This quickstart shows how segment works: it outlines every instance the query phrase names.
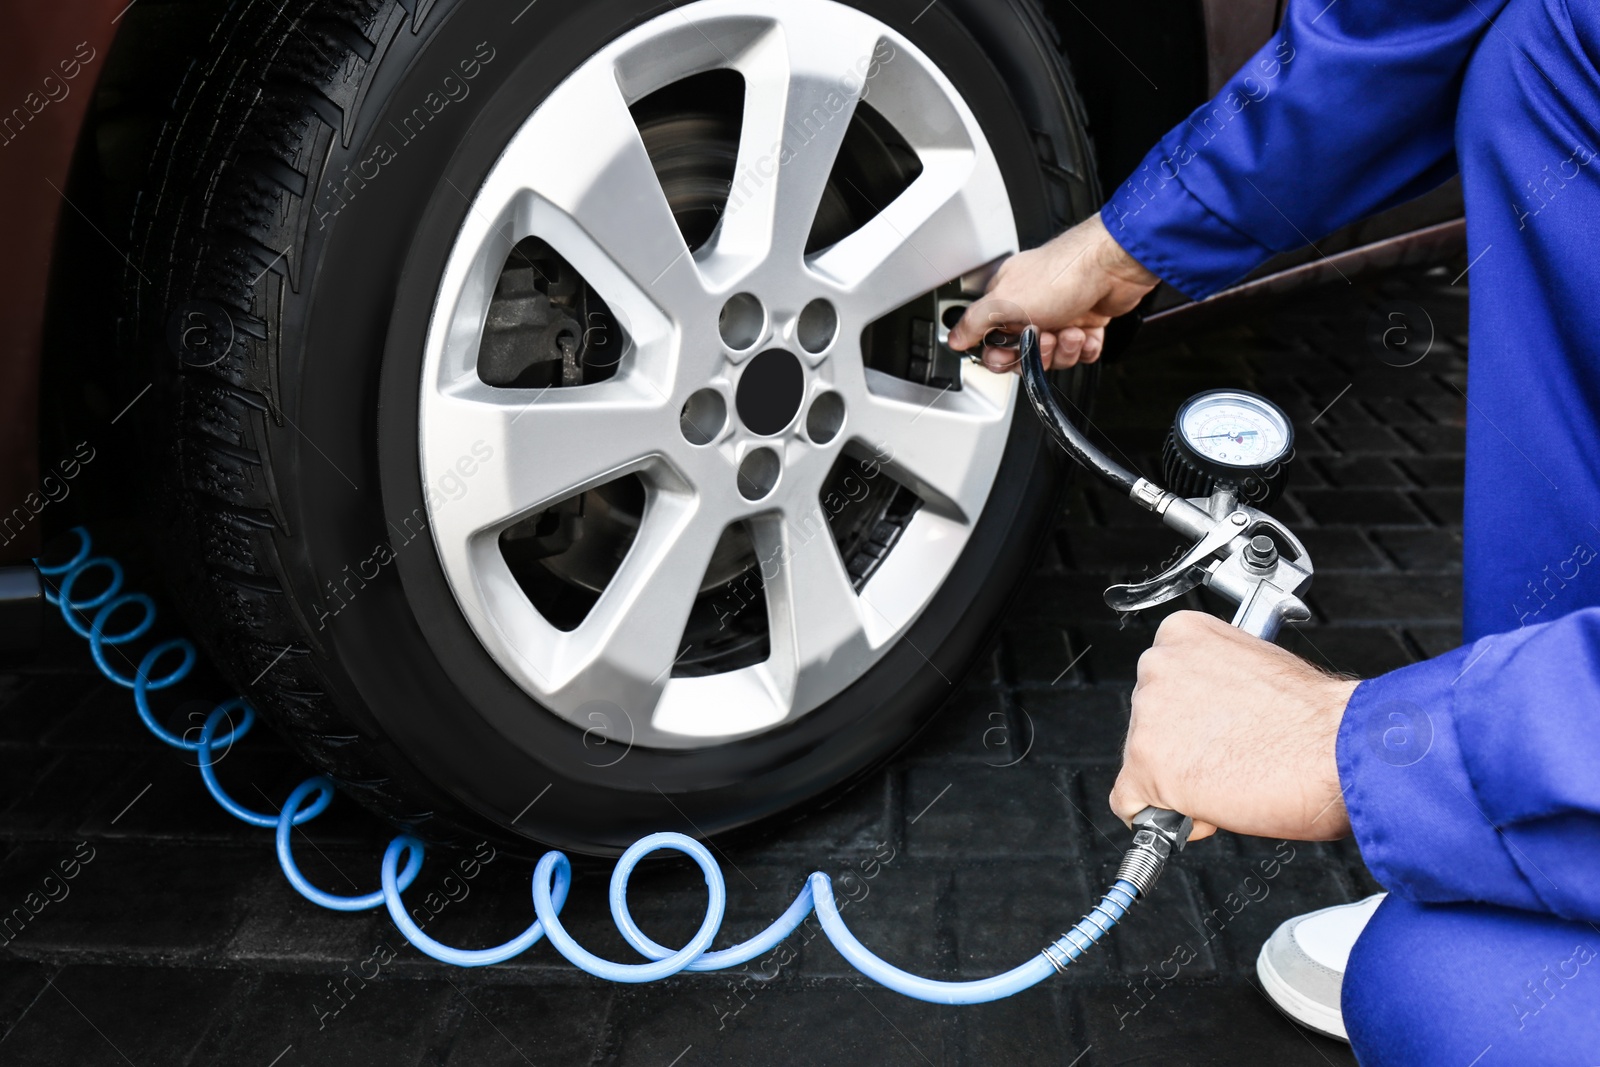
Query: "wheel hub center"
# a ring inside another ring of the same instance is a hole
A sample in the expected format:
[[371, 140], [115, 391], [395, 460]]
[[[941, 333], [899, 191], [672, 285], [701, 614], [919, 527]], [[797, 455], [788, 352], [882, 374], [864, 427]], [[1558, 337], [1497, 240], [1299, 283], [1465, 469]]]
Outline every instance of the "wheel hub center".
[[753, 433], [760, 436], [772, 436], [778, 434], [792, 423], [799, 411], [804, 397], [804, 371], [797, 357], [785, 349], [770, 349], [759, 354], [750, 361], [739, 382], [736, 394], [736, 406], [741, 422]]

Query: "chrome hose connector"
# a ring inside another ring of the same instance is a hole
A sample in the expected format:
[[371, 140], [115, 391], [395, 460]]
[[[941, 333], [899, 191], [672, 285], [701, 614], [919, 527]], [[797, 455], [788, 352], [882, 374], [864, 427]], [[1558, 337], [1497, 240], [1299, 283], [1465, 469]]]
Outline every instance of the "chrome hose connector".
[[1147, 896], [1164, 870], [1173, 853], [1183, 849], [1192, 831], [1192, 819], [1175, 812], [1147, 806], [1132, 819], [1135, 831], [1133, 845], [1125, 855], [1116, 876], [1137, 887], [1140, 897]]
[[1144, 478], [1139, 478], [1129, 494], [1131, 500], [1139, 506], [1158, 515], [1162, 515], [1176, 496]]
[[1137, 844], [1125, 854], [1116, 874], [1117, 879], [1128, 881], [1137, 888], [1141, 897], [1147, 896], [1165, 869], [1167, 858], [1157, 854], [1154, 849], [1141, 844]]

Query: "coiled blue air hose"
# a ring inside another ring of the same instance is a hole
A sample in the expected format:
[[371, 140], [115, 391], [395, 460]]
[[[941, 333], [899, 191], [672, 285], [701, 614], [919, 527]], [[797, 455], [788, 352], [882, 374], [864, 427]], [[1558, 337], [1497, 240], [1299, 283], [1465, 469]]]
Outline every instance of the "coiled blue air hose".
[[[1122, 917], [1160, 872], [1149, 857], [1126, 860], [1113, 886], [1084, 919], [1026, 963], [999, 975], [975, 981], [949, 982], [918, 977], [889, 964], [866, 948], [844, 924], [827, 874], [814, 871], [790, 907], [767, 930], [732, 948], [711, 950], [726, 912], [726, 884], [719, 866], [705, 845], [681, 833], [655, 833], [633, 844], [618, 861], [610, 881], [609, 906], [621, 936], [648, 962], [625, 964], [602, 959], [580, 946], [558, 919], [572, 884], [571, 862], [562, 852], [550, 851], [537, 862], [532, 879], [533, 924], [503, 945], [473, 950], [449, 947], [423, 933], [407, 912], [401, 896], [421, 872], [425, 845], [412, 835], [396, 836], [382, 857], [380, 889], [356, 896], [335, 895], [315, 887], [300, 870], [292, 852], [292, 830], [323, 813], [333, 800], [334, 784], [322, 775], [305, 780], [293, 790], [276, 816], [257, 812], [237, 802], [224, 789], [216, 773], [216, 754], [247, 734], [256, 722], [255, 712], [242, 697], [227, 700], [211, 711], [194, 741], [171, 733], [154, 718], [148, 694], [174, 686], [189, 675], [198, 659], [195, 646], [183, 637], [160, 642], [146, 652], [130, 676], [111, 666], [107, 654], [142, 637], [155, 625], [156, 607], [148, 595], [122, 592], [123, 568], [111, 557], [93, 555], [90, 535], [81, 527], [72, 530], [80, 544], [72, 559], [57, 565], [34, 564], [56, 591], [45, 593], [74, 631], [87, 639], [95, 664], [109, 680], [131, 691], [142, 723], [164, 744], [196, 753], [203, 786], [228, 813], [252, 826], [275, 829], [277, 858], [290, 884], [309, 901], [333, 910], [358, 911], [385, 907], [402, 935], [421, 952], [441, 962], [468, 968], [509, 961], [545, 938], [569, 962], [591, 975], [623, 984], [656, 981], [683, 972], [717, 971], [740, 966], [777, 947], [814, 911], [824, 934], [849, 964], [879, 984], [911, 998], [941, 1004], [973, 1004], [1001, 999], [1033, 986], [1078, 958]], [[708, 894], [706, 915], [694, 937], [679, 950], [669, 949], [648, 938], [633, 919], [627, 901], [628, 881], [639, 861], [661, 849], [683, 853], [702, 869]], [[106, 588], [92, 596], [74, 597], [74, 587], [86, 573], [99, 569], [107, 574]], [[107, 629], [114, 616], [135, 608], [141, 613], [138, 622], [117, 632]], [[177, 653], [179, 664], [157, 676], [156, 665]]]

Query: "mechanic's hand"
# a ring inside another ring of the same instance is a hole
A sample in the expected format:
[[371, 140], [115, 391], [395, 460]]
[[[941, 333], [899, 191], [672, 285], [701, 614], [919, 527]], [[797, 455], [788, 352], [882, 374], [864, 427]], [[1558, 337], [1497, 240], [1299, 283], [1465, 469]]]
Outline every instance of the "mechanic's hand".
[[[1160, 280], [1115, 242], [1097, 213], [1041, 247], [1020, 253], [1003, 263], [989, 285], [987, 296], [974, 303], [950, 335], [950, 348], [965, 352], [980, 344], [989, 331], [998, 328], [1015, 335], [1031, 324], [1039, 327], [1041, 357], [1046, 370], [1098, 360], [1104, 341], [1104, 328], [1111, 318], [1130, 312]], [[988, 348], [983, 353], [984, 364], [993, 371], [1019, 370], [1016, 350]]]
[[1335, 741], [1341, 718], [1357, 682], [1328, 674], [1280, 647], [1245, 633], [1208, 614], [1181, 610], [1162, 621], [1152, 647], [1140, 656], [1123, 767], [1110, 796], [1111, 810], [1126, 822], [1149, 804], [1180, 812], [1194, 818], [1193, 840], [1208, 836], [1219, 828], [1250, 835], [1297, 840], [1333, 840], [1351, 832], [1335, 759]]

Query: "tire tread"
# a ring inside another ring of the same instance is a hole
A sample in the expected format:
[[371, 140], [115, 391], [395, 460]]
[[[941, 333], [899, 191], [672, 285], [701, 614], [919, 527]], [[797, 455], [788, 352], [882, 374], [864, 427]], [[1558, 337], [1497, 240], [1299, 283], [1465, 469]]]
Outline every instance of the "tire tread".
[[149, 354], [163, 333], [162, 310], [187, 298], [219, 304], [234, 322], [235, 342], [224, 358], [209, 366], [158, 364], [159, 419], [169, 418], [156, 463], [167, 474], [154, 511], [165, 517], [160, 536], [178, 550], [167, 583], [203, 644], [228, 677], [312, 765], [360, 803], [401, 826], [441, 843], [468, 835], [467, 824], [438, 816], [424, 783], [400, 780], [393, 771], [397, 753], [352, 727], [315, 662], [306, 628], [284, 593], [285, 552], [294, 550], [272, 479], [271, 431], [280, 424], [269, 323], [273, 306], [298, 288], [312, 183], [333, 141], [346, 135], [358, 85], [381, 52], [370, 33], [394, 27], [398, 14], [414, 20], [415, 8], [395, 0], [236, 0], [195, 4], [195, 15], [215, 20], [203, 52], [189, 64], [162, 128], [131, 227], [135, 254], [127, 272], [125, 316], [138, 324], [135, 347]]

